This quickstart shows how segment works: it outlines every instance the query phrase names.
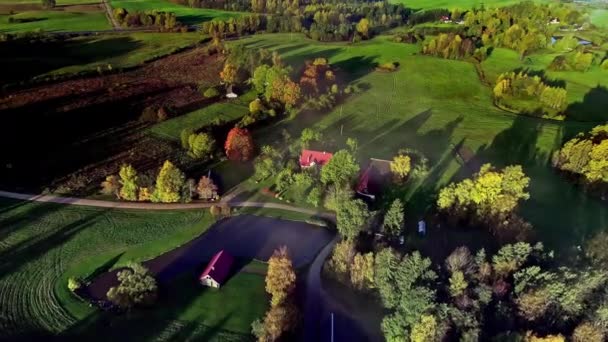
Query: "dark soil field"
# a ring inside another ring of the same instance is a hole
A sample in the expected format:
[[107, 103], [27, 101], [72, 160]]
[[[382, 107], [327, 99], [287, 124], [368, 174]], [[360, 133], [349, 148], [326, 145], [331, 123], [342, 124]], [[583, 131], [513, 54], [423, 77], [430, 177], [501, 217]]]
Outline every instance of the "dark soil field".
[[64, 192], [82, 191], [86, 184], [96, 185], [108, 174], [116, 172], [122, 163], [128, 162], [141, 169], [158, 166], [158, 160], [162, 160], [172, 153], [173, 147], [141, 132], [150, 123], [139, 121], [143, 109], [150, 106], [166, 108], [170, 117], [202, 107], [206, 102], [199, 90], [199, 86], [205, 87], [216, 84], [222, 61], [220, 56], [207, 56], [198, 48], [161, 59], [134, 70], [122, 73], [70, 80], [7, 93], [0, 93], [0, 114], [3, 118], [0, 141], [5, 152], [0, 158], [0, 186], [20, 190], [39, 191], [45, 188], [55, 189], [61, 184]]

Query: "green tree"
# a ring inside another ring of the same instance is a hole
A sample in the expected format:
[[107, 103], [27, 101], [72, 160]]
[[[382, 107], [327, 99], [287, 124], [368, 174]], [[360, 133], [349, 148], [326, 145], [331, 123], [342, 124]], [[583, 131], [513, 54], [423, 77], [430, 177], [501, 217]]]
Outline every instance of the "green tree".
[[199, 158], [208, 157], [213, 151], [215, 147], [215, 141], [212, 136], [206, 133], [200, 133], [196, 134], [192, 134], [189, 138], [188, 142], [189, 150], [189, 154], [194, 158]]
[[303, 173], [298, 173], [293, 176], [293, 182], [292, 189], [294, 198], [299, 199], [305, 198], [307, 194], [308, 190], [313, 185], [314, 181], [312, 177], [308, 173], [302, 172]]
[[362, 18], [356, 25], [356, 29], [359, 34], [364, 38], [368, 38], [369, 36], [370, 23], [368, 19], [366, 18]]
[[352, 265], [355, 253], [354, 242], [347, 240], [342, 240], [335, 245], [332, 255], [327, 265], [328, 269], [329, 270], [334, 273], [337, 278], [343, 280], [343, 281], [347, 279]]
[[121, 186], [120, 193], [120, 198], [130, 201], [136, 201], [138, 197], [137, 195], [138, 189], [137, 183], [138, 179], [137, 171], [129, 164], [122, 165], [119, 173]]
[[252, 79], [252, 83], [254, 87], [254, 88], [258, 94], [264, 94], [265, 92], [267, 81], [267, 75], [270, 68], [267, 64], [263, 64], [261, 65], [255, 69]]
[[189, 142], [190, 138], [194, 133], [194, 129], [190, 128], [185, 128], [180, 132], [180, 136], [181, 144], [182, 148], [188, 151], [190, 150], [190, 146]]
[[308, 204], [313, 205], [311, 206], [318, 207], [321, 203], [323, 194], [323, 190], [320, 187], [316, 186], [318, 187], [313, 187], [309, 193], [306, 200]]
[[338, 230], [343, 237], [347, 239], [352, 239], [358, 236], [358, 235], [365, 226], [370, 215], [366, 204], [361, 200], [357, 199], [355, 200], [348, 200], [340, 204], [336, 213], [337, 227]]
[[118, 306], [125, 309], [130, 309], [136, 306], [150, 305], [157, 299], [157, 286], [156, 281], [146, 268], [138, 264], [130, 264], [127, 268], [117, 273], [119, 285], [110, 288], [107, 294], [108, 299], [113, 303]]
[[340, 150], [334, 154], [327, 164], [324, 165], [321, 170], [321, 180], [323, 184], [334, 184], [344, 186], [359, 172], [359, 167], [354, 158], [347, 150]]
[[50, 9], [55, 7], [56, 5], [56, 0], [42, 0], [42, 7], [46, 9]]
[[174, 164], [167, 160], [164, 163], [156, 179], [156, 185], [153, 193], [151, 199], [154, 202], [170, 203], [177, 202], [181, 199], [181, 191], [185, 183], [185, 177], [182, 171], [177, 168]]
[[457, 297], [463, 295], [468, 286], [467, 282], [462, 271], [458, 270], [458, 271], [453, 272], [449, 280], [450, 284], [449, 289], [451, 297]]
[[316, 141], [320, 141], [322, 138], [322, 134], [319, 132], [313, 129], [309, 128], [305, 128], [302, 132], [301, 134], [300, 141], [303, 148], [308, 148], [311, 142]]
[[357, 152], [358, 148], [358, 143], [357, 139], [348, 137], [346, 141], [346, 144], [349, 148], [350, 152], [354, 154]]
[[338, 211], [341, 204], [352, 199], [354, 195], [353, 190], [349, 187], [342, 187], [333, 185], [329, 187], [326, 196], [324, 205], [328, 210]]
[[392, 203], [384, 218], [382, 229], [384, 233], [393, 238], [397, 237], [401, 235], [404, 223], [404, 208], [402, 203], [400, 199], [395, 199]]

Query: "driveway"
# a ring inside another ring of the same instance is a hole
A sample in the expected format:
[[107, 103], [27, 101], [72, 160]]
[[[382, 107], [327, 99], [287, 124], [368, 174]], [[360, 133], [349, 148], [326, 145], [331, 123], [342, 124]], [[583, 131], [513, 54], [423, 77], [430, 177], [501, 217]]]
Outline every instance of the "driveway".
[[[206, 232], [184, 245], [143, 263], [156, 277], [162, 283], [167, 283], [183, 272], [199, 272], [217, 251], [224, 250], [238, 258], [248, 260], [255, 259], [265, 261], [269, 259], [275, 249], [283, 245], [287, 247], [296, 269], [312, 262], [317, 254], [332, 240], [333, 234], [325, 228], [312, 225], [302, 222], [290, 221], [273, 218], [248, 215], [241, 215], [225, 219], [217, 223]], [[95, 279], [88, 289], [89, 294], [93, 299], [105, 300], [108, 289], [112, 286], [117, 286], [116, 271], [103, 273]]]

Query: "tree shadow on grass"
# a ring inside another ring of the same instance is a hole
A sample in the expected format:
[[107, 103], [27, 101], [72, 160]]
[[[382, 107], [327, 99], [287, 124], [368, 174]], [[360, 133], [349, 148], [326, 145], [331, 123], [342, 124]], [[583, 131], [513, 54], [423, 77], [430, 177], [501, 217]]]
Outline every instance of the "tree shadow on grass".
[[599, 85], [590, 90], [584, 97], [582, 102], [577, 102], [570, 105], [566, 110], [567, 121], [568, 120], [587, 122], [600, 122], [602, 123], [608, 120], [608, 88]]
[[0, 84], [8, 84], [29, 79], [67, 66], [85, 64], [126, 55], [140, 48], [142, 44], [130, 37], [114, 37], [106, 39], [88, 38], [76, 40], [64, 40], [42, 41], [17, 40], [0, 43], [0, 48], [3, 52], [0, 58], [0, 63], [4, 66], [4, 70], [0, 75]]

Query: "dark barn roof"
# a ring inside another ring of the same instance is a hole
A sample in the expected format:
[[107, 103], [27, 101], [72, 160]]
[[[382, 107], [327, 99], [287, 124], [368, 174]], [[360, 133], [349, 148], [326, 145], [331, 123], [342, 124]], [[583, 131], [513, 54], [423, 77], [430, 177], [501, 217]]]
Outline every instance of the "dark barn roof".
[[364, 194], [379, 195], [386, 184], [391, 178], [390, 162], [391, 161], [371, 158], [368, 166], [361, 174], [356, 189], [357, 192]]
[[222, 250], [215, 254], [204, 271], [200, 276], [199, 279], [204, 279], [208, 275], [217, 282], [221, 284], [228, 278], [234, 260], [232, 256], [223, 250]]

